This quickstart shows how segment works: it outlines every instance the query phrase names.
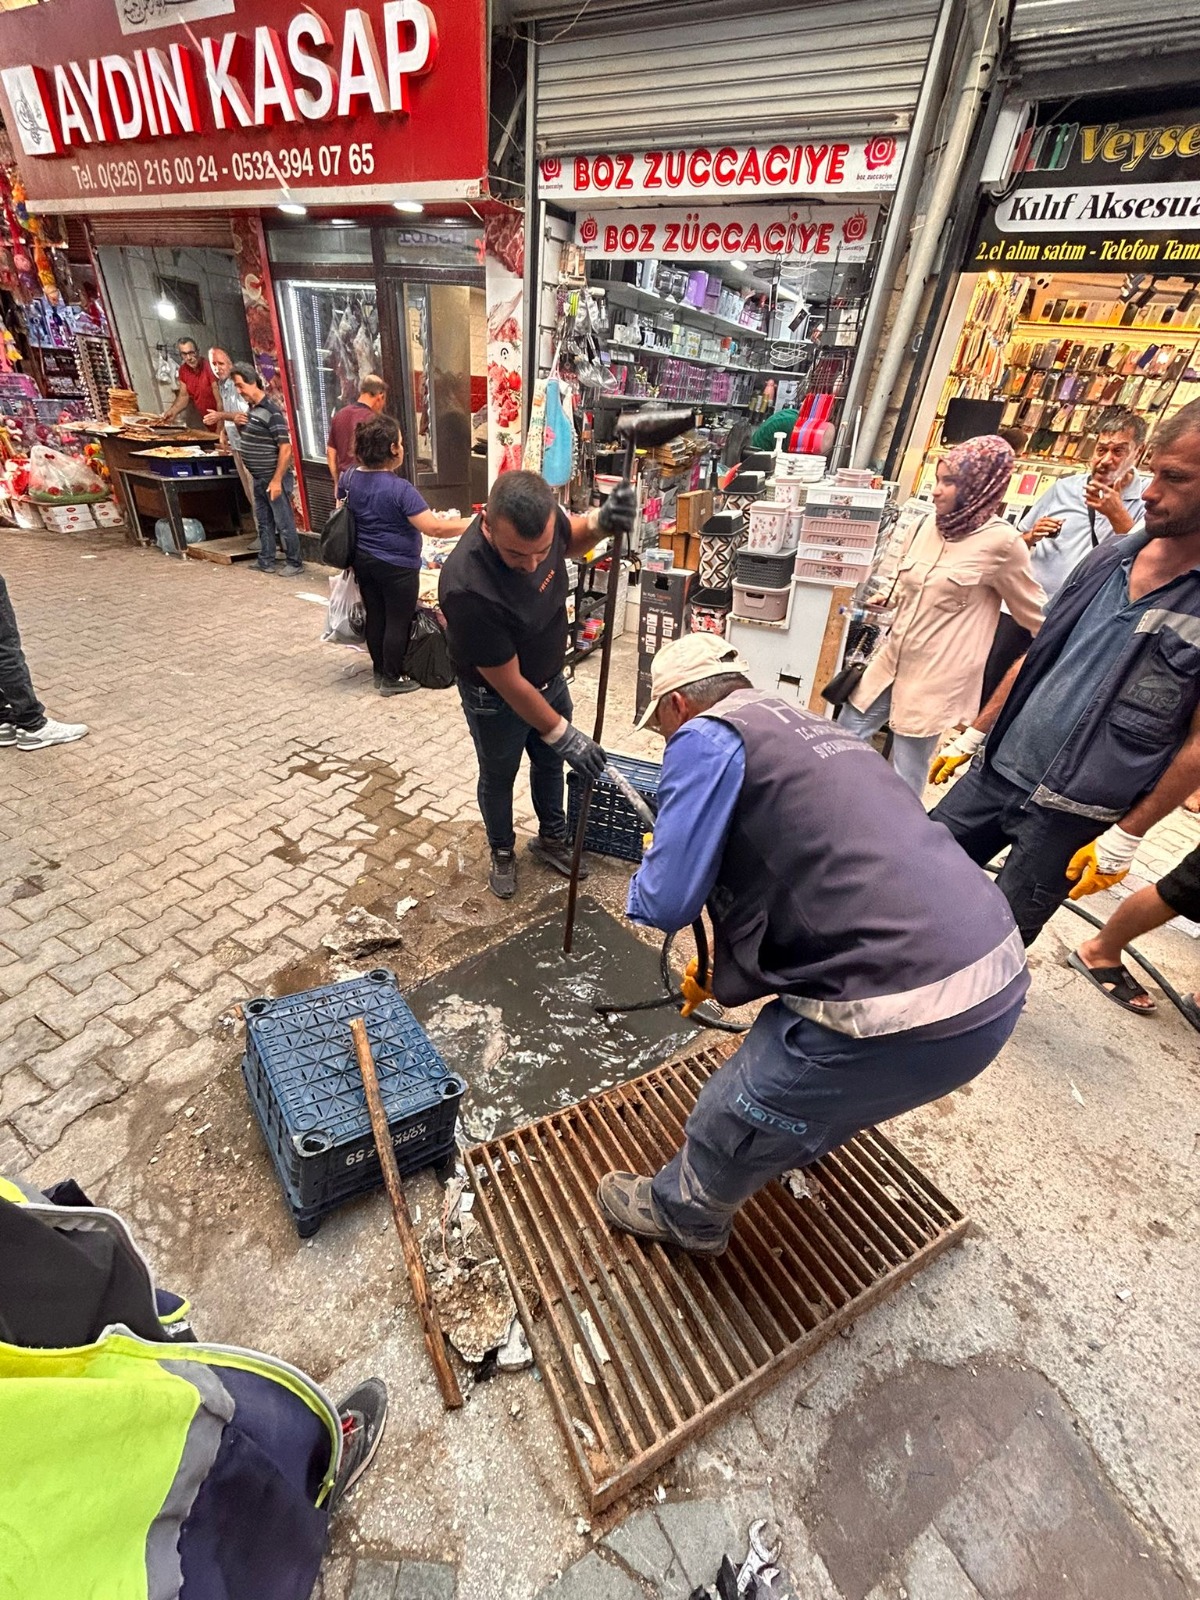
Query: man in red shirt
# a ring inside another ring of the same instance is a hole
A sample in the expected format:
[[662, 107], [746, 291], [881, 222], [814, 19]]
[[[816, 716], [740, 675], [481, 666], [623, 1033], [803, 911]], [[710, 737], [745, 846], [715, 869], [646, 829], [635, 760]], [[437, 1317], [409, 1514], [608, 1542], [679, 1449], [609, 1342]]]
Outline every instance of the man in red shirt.
[[[194, 339], [186, 337], [179, 339], [176, 347], [181, 359], [178, 370], [179, 388], [171, 404], [159, 419], [164, 422], [174, 421], [192, 404], [200, 418], [218, 409], [218, 399], [214, 375], [206, 359], [202, 357]], [[220, 422], [209, 425], [214, 431], [220, 427]]]
[[387, 400], [387, 385], [380, 377], [369, 375], [361, 381], [357, 400], [347, 404], [335, 412], [330, 423], [327, 445], [327, 459], [335, 490], [342, 472], [355, 464], [354, 439], [358, 424], [382, 414]]

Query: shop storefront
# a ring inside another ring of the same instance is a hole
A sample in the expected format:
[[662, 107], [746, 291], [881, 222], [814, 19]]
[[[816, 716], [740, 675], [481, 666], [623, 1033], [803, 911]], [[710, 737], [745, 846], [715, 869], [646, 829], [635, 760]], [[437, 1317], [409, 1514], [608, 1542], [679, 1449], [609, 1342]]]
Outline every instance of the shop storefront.
[[308, 525], [321, 526], [332, 502], [325, 442], [331, 416], [369, 372], [384, 377], [407, 438], [407, 470], [434, 506], [466, 506], [482, 497], [490, 472], [519, 441], [519, 419], [488, 399], [489, 326], [508, 335], [503, 355], [519, 364], [521, 218], [487, 196], [488, 38], [486, 6], [380, 0], [352, 9], [282, 0], [195, 0], [161, 9], [118, 0], [49, 0], [0, 18], [0, 90], [33, 203], [81, 219], [138, 411], [151, 416], [167, 407], [177, 386], [175, 344], [181, 334], [256, 362], [288, 407]]
[[980, 431], [1010, 430], [1019, 453], [1008, 513], [1015, 518], [1059, 476], [1085, 470], [1095, 446], [1097, 424], [1107, 407], [1123, 406], [1145, 417], [1152, 445], [1154, 427], [1188, 401], [1200, 398], [1200, 111], [1186, 107], [1147, 111], [1142, 101], [1075, 101], [1064, 116], [1046, 116], [1016, 129], [1007, 180], [983, 201], [918, 409], [900, 474], [903, 485], [927, 490], [942, 448]]

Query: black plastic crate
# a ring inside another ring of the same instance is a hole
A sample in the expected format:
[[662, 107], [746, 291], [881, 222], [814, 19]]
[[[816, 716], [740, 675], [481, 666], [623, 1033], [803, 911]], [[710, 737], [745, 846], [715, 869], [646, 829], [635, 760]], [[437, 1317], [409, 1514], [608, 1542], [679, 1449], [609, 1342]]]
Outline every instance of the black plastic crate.
[[796, 549], [777, 555], [762, 555], [740, 550], [736, 558], [736, 583], [753, 590], [786, 588], [790, 583], [796, 563]]
[[[593, 788], [585, 836], [585, 850], [639, 863], [643, 854], [643, 835], [647, 830], [644, 822], [607, 777], [601, 777]], [[609, 753], [608, 760], [639, 794], [653, 805], [656, 801], [661, 775], [661, 765]], [[567, 771], [569, 832], [573, 839], [577, 827], [583, 780], [575, 771]]]
[[247, 1046], [242, 1071], [293, 1214], [327, 1211], [340, 1202], [381, 1183], [381, 1173], [348, 1025], [353, 1016], [365, 1017], [385, 1109], [402, 1173], [445, 1161], [453, 1148], [458, 1105], [467, 1085], [447, 1068], [399, 993], [394, 973], [378, 968], [363, 977], [285, 997], [251, 1000], [245, 1007]]

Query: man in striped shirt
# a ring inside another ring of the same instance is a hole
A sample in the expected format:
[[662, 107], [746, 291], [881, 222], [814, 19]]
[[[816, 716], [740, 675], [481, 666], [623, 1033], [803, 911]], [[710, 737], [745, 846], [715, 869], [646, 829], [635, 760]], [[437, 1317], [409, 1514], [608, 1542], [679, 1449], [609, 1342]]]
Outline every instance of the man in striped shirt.
[[255, 519], [259, 534], [258, 570], [276, 571], [276, 539], [282, 542], [285, 554], [285, 575], [299, 574], [304, 570], [291, 501], [294, 478], [291, 468], [292, 448], [287, 420], [279, 403], [268, 395], [257, 370], [249, 363], [237, 363], [232, 370], [233, 385], [249, 407], [240, 435], [241, 457], [253, 480]]

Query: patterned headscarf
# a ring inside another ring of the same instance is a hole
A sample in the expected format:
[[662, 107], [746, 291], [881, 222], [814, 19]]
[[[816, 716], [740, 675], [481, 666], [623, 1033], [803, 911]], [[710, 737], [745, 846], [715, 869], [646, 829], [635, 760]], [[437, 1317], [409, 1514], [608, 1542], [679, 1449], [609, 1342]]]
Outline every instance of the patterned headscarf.
[[1012, 447], [998, 435], [986, 435], [968, 440], [952, 448], [941, 461], [956, 490], [956, 504], [951, 512], [936, 514], [936, 526], [942, 537], [949, 542], [960, 540], [975, 532], [996, 513], [1004, 500], [1011, 478], [1015, 456]]

